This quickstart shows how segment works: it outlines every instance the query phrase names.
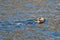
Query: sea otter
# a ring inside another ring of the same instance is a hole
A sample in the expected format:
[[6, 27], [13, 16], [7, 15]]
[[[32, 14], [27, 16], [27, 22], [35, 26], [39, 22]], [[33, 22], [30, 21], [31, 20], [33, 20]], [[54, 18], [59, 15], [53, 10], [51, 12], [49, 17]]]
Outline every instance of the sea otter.
[[23, 21], [15, 21], [15, 23], [19, 23], [28, 24], [41, 24], [47, 21], [46, 20], [46, 19], [42, 17], [40, 17], [36, 19], [31, 19]]

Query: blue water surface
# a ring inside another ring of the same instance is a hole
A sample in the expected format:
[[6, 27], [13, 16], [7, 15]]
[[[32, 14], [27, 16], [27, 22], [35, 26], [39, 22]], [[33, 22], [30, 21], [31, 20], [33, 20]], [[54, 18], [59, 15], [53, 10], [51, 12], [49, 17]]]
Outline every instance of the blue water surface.
[[[59, 26], [58, 27], [59, 23], [59, 20], [58, 19], [60, 19], [60, 15], [59, 17], [60, 13], [60, 5], [57, 5], [55, 2], [55, 0], [46, 0], [48, 1], [44, 2], [44, 0], [40, 1], [42, 2], [40, 5], [38, 0], [34, 1], [30, 0], [32, 1], [27, 0], [29, 1], [21, 0], [10, 0], [12, 1], [8, 0], [3, 1], [1, 0], [0, 3], [0, 40], [6, 40], [4, 39], [11, 40], [12, 40], [12, 38], [15, 40], [26, 40], [30, 38], [30, 40], [32, 40], [33, 38], [30, 37], [35, 37], [38, 39], [38, 38], [42, 38], [42, 39], [46, 38], [46, 40], [50, 40], [47, 38], [52, 38], [57, 39], [55, 38], [60, 38], [60, 31], [57, 30]], [[39, 24], [35, 22], [38, 17], [44, 17], [45, 19], [44, 23], [40, 24]], [[45, 3], [47, 4], [44, 6], [43, 7], [44, 4]], [[56, 28], [54, 32], [54, 30], [55, 26]], [[35, 40], [37, 39], [34, 38], [34, 39]], [[57, 15], [57, 18], [56, 17]]]

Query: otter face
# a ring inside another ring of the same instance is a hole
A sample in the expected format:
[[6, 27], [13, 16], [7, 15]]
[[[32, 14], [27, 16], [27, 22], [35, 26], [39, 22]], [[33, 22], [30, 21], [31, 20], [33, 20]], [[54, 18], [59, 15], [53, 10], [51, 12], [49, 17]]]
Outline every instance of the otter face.
[[42, 17], [38, 18], [37, 19], [37, 23], [41, 24], [42, 22], [43, 24], [45, 19]]

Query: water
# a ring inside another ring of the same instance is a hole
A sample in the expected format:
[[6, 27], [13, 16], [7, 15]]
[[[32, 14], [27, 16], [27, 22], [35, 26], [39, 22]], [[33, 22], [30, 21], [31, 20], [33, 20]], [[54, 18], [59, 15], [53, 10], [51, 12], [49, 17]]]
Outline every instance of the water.
[[[60, 40], [60, 6], [59, 3], [60, 5], [60, 0], [0, 0], [0, 40]], [[35, 22], [38, 17], [44, 17], [46, 19], [44, 23], [43, 24], [39, 24], [35, 23]]]

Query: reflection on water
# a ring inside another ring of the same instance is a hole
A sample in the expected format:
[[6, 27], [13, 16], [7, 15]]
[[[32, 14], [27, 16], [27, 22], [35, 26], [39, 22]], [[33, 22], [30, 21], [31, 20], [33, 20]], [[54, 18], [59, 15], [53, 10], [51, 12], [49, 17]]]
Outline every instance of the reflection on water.
[[[0, 0], [0, 40], [59, 40], [60, 38], [60, 5], [58, 5], [59, 3], [58, 4], [59, 0], [41, 0], [41, 3], [40, 0], [26, 0], [28, 1], [24, 0], [23, 1], [21, 0], [16, 0], [18, 1], [14, 0], [10, 0], [12, 1], [8, 0], [10, 1], [4, 0], [6, 1]], [[46, 22], [42, 24], [38, 24], [34, 21], [36, 21], [37, 17], [43, 17], [47, 20], [44, 21]]]

